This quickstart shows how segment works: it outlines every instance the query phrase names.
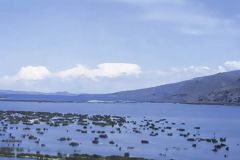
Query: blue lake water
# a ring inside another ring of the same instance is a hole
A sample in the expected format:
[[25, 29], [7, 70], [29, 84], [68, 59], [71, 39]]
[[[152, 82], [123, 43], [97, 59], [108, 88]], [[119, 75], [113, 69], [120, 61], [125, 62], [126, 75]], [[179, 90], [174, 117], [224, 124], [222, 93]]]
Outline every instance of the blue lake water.
[[[95, 134], [89, 133], [84, 135], [75, 132], [78, 126], [74, 125], [55, 128], [50, 127], [47, 133], [41, 137], [41, 142], [47, 145], [43, 148], [35, 144], [28, 141], [23, 141], [22, 147], [27, 150], [36, 151], [41, 151], [41, 153], [51, 154], [55, 154], [59, 152], [64, 153], [74, 153], [72, 152], [105, 155], [122, 155], [126, 152], [129, 152], [131, 156], [143, 157], [148, 158], [155, 159], [196, 160], [220, 160], [225, 159], [234, 160], [238, 160], [240, 156], [240, 107], [232, 106], [204, 105], [176, 104], [135, 103], [117, 104], [111, 104], [101, 103], [97, 104], [93, 103], [55, 103], [13, 102], [0, 102], [0, 110], [29, 111], [35, 111], [67, 113], [74, 113], [94, 115], [104, 115], [129, 116], [129, 120], [134, 120], [140, 123], [141, 120], [145, 119], [158, 120], [164, 118], [171, 122], [176, 124], [171, 132], [174, 136], [169, 136], [164, 133], [159, 133], [160, 136], [150, 137], [148, 131], [144, 131], [140, 134], [135, 134], [123, 129], [121, 134], [116, 133], [116, 134], [109, 135], [108, 139], [101, 141], [98, 145], [92, 144], [92, 140]], [[227, 142], [226, 142], [230, 149], [229, 151], [224, 150], [224, 149], [217, 152], [212, 151], [212, 146], [204, 142], [198, 143], [196, 148], [192, 147], [192, 143], [187, 141], [182, 137], [178, 136], [177, 128], [183, 127], [191, 133], [195, 133], [194, 127], [201, 127], [200, 134], [202, 138], [223, 137], [227, 137]], [[56, 139], [68, 135], [73, 139], [81, 143], [79, 147], [73, 148], [57, 141]], [[109, 140], [113, 140], [122, 148], [121, 150], [108, 144]], [[12, 133], [20, 137], [21, 132], [13, 130], [8, 130], [9, 133]], [[141, 144], [141, 139], [147, 139], [150, 144]], [[111, 127], [105, 127], [104, 130], [111, 131]], [[95, 127], [96, 130], [104, 129], [100, 127]], [[186, 123], [186, 126], [181, 126], [181, 123]], [[135, 149], [126, 149], [129, 147], [133, 147]], [[2, 148], [4, 145], [6, 145], [0, 142]], [[18, 125], [18, 127], [23, 128], [24, 126]], [[40, 126], [33, 126], [34, 129]], [[43, 125], [40, 127], [48, 127]], [[225, 154], [227, 158], [224, 157]]]

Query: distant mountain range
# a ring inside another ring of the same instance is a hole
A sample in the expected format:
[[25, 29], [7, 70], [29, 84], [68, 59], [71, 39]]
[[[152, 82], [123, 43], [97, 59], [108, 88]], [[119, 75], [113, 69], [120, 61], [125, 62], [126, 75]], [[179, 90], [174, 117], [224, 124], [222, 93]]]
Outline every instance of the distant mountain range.
[[240, 105], [240, 71], [232, 71], [230, 72], [226, 72], [204, 77], [196, 78], [182, 82], [164, 85], [150, 88], [128, 91], [106, 94], [71, 94], [66, 92], [52, 93], [47, 94], [38, 92], [26, 92], [4, 91], [0, 91], [0, 101], [27, 101], [50, 102], [77, 102], [81, 103], [85, 102], [94, 103], [118, 103], [141, 102], [164, 103], [182, 103], [205, 104], [229, 104]]

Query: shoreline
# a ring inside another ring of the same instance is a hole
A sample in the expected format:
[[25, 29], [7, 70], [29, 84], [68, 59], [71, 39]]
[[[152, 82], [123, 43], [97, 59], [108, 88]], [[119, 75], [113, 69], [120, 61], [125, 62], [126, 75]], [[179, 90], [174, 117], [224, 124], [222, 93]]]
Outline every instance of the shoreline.
[[197, 103], [189, 102], [182, 103], [176, 102], [154, 102], [150, 101], [140, 102], [120, 102], [122, 101], [114, 102], [91, 102], [85, 101], [87, 102], [81, 101], [56, 101], [40, 100], [14, 100], [0, 99], [0, 102], [19, 102], [32, 103], [36, 102], [34, 103], [71, 103], [92, 104], [130, 104], [134, 103], [139, 104], [149, 103], [156, 104], [180, 104], [203, 105], [207, 105], [212, 106], [216, 105], [225, 106], [233, 106], [240, 107], [240, 104], [234, 103], [205, 103], [195, 102]]
[[32, 159], [37, 159], [54, 160], [89, 160], [146, 160], [145, 158], [135, 157], [128, 157], [127, 155], [123, 156], [116, 156], [114, 155], [110, 156], [106, 156], [104, 157], [99, 155], [79, 154], [73, 154], [68, 156], [56, 155], [39, 154], [27, 153], [21, 153], [17, 154], [11, 153], [0, 153], [0, 157], [2, 157], [7, 158], [7, 157], [23, 159], [27, 158]]

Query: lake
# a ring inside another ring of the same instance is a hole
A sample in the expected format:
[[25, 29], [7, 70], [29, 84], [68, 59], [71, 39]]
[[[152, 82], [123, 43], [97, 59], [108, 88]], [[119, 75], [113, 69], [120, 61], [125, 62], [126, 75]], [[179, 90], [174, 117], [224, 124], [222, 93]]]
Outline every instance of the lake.
[[[180, 160], [219, 160], [223, 159], [236, 160], [240, 157], [240, 107], [234, 106], [206, 105], [174, 104], [140, 103], [126, 103], [120, 104], [116, 103], [112, 104], [102, 103], [57, 103], [13, 102], [0, 102], [0, 107], [2, 111], [23, 111], [69, 113], [77, 113], [83, 115], [102, 115], [121, 116], [126, 118], [129, 123], [124, 124], [120, 132], [116, 132], [117, 127], [92, 125], [86, 129], [87, 133], [75, 132], [83, 128], [74, 122], [66, 126], [53, 127], [41, 123], [36, 125], [30, 126], [31, 130], [23, 130], [27, 127], [23, 124], [9, 125], [13, 128], [8, 128], [6, 132], [11, 134], [20, 139], [23, 134], [32, 134], [36, 136], [40, 139], [40, 145], [28, 140], [22, 139], [21, 148], [29, 152], [40, 152], [46, 154], [55, 154], [59, 153], [68, 154], [74, 153], [89, 154], [96, 154], [104, 156], [113, 155], [123, 155], [128, 152], [130, 156], [141, 157], [152, 159], [160, 159], [167, 160], [171, 159]], [[217, 151], [213, 151], [214, 144], [208, 142], [204, 139], [214, 139], [227, 138], [224, 142], [230, 150], [226, 150], [225, 146]], [[69, 146], [67, 142], [61, 142], [56, 139], [69, 136], [75, 142], [79, 142], [80, 145], [75, 147]], [[100, 139], [98, 144], [93, 144], [92, 141], [98, 135], [92, 131], [101, 131], [105, 132], [109, 136], [104, 139]], [[36, 133], [36, 128], [47, 128], [48, 130], [42, 136]], [[10, 145], [6, 143], [0, 142], [2, 148]], [[146, 144], [142, 143], [142, 140], [148, 140]], [[114, 145], [108, 143], [113, 140]], [[2, 137], [1, 140], [6, 139], [6, 137]], [[113, 134], [109, 133], [114, 130]], [[188, 133], [187, 137], [183, 137]], [[44, 148], [41, 144], [45, 144]], [[157, 126], [159, 128], [154, 130]], [[191, 138], [195, 139], [193, 142]], [[14, 127], [20, 127], [17, 129]]]

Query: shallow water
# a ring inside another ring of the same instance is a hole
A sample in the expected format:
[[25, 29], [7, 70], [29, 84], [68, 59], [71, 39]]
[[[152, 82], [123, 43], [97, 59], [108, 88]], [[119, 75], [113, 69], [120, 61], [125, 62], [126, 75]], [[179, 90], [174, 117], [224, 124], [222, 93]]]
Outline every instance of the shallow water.
[[[127, 130], [122, 129], [122, 134], [107, 134], [109, 135], [108, 139], [102, 139], [98, 145], [92, 144], [92, 140], [96, 135], [91, 133], [85, 134], [77, 133], [75, 130], [80, 126], [73, 125], [62, 127], [51, 127], [41, 124], [42, 125], [31, 126], [32, 130], [30, 131], [22, 131], [21, 129], [25, 127], [24, 125], [18, 125], [21, 131], [12, 129], [7, 131], [9, 133], [13, 133], [16, 137], [20, 137], [24, 133], [28, 133], [35, 134], [35, 129], [39, 127], [46, 127], [50, 129], [43, 135], [37, 135], [41, 138], [41, 143], [46, 144], [46, 147], [41, 147], [30, 141], [23, 141], [22, 146], [25, 150], [32, 152], [40, 151], [42, 153], [51, 154], [55, 154], [59, 152], [64, 153], [82, 153], [106, 155], [122, 155], [126, 152], [129, 152], [131, 156], [142, 157], [156, 159], [166, 159], [185, 160], [189, 159], [200, 160], [219, 160], [223, 159], [236, 160], [240, 157], [240, 133], [240, 107], [232, 106], [220, 106], [173, 104], [134, 103], [124, 104], [108, 104], [64, 103], [41, 103], [7, 102], [0, 102], [0, 106], [1, 110], [28, 111], [36, 111], [85, 114], [94, 115], [98, 114], [105, 115], [130, 116], [129, 120], [135, 120], [139, 123], [144, 119], [158, 120], [165, 118], [170, 122], [176, 123], [175, 128], [171, 130], [172, 136], [167, 136], [166, 133], [159, 133], [159, 136], [153, 137], [149, 136], [149, 131], [144, 131], [140, 134], [135, 134], [126, 129]], [[212, 146], [204, 142], [198, 143], [196, 148], [192, 148], [192, 143], [180, 136], [176, 129], [177, 128], [181, 127], [181, 123], [186, 123], [184, 128], [193, 134], [197, 131], [193, 128], [197, 126], [201, 127], [200, 134], [202, 138], [223, 137], [227, 138], [227, 144], [230, 148], [230, 151], [221, 150], [216, 153], [212, 151]], [[65, 137], [70, 137], [76, 141], [81, 143], [79, 147], [72, 147], [63, 142], [58, 142], [56, 138]], [[113, 128], [109, 127], [104, 127], [94, 126], [93, 130], [104, 130], [108, 132]], [[108, 144], [109, 140], [113, 140], [123, 149], [119, 152], [119, 148]], [[141, 144], [141, 139], [147, 139], [150, 144]], [[1, 147], [6, 146], [5, 143], [0, 142]], [[127, 149], [127, 147], [134, 147], [134, 149]], [[127, 128], [131, 128], [133, 126], [127, 126]], [[228, 157], [224, 158], [225, 153]]]

